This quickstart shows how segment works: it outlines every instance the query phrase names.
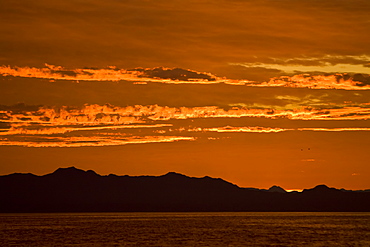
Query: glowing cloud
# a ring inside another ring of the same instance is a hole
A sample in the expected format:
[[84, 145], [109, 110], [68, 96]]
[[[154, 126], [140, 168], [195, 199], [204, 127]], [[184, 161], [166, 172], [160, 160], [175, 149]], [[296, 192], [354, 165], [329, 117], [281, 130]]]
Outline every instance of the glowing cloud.
[[255, 87], [288, 87], [299, 88], [322, 89], [366, 90], [370, 90], [370, 78], [369, 74], [357, 74], [352, 76], [345, 73], [341, 74], [339, 73], [328, 75], [318, 75], [302, 74], [290, 76], [273, 77], [269, 81], [260, 83], [247, 80], [235, 80], [218, 77], [209, 73], [177, 68], [139, 68], [128, 70], [111, 67], [103, 69], [94, 69], [90, 68], [69, 70], [60, 66], [47, 65], [46, 68], [20, 67], [0, 66], [0, 75], [29, 78], [36, 78], [52, 80], [93, 81], [129, 81], [135, 84], [146, 84], [150, 82], [173, 84], [209, 84], [222, 83], [230, 85], [248, 86]]
[[154, 128], [169, 127], [173, 125], [171, 124], [158, 124], [154, 125], [118, 125], [106, 126], [84, 127], [80, 127], [76, 126], [72, 127], [56, 127], [33, 129], [29, 129], [22, 127], [12, 127], [9, 129], [0, 129], [0, 135], [42, 135], [63, 134], [68, 132], [77, 131], [83, 131], [102, 130], [106, 130], [129, 129], [150, 128]]
[[298, 130], [303, 131], [324, 131], [333, 132], [350, 131], [370, 131], [370, 128], [298, 128]]
[[0, 75], [29, 78], [36, 78], [53, 80], [94, 81], [132, 81], [136, 84], [142, 84], [146, 82], [153, 82], [177, 84], [182, 83], [211, 84], [213, 83], [228, 82], [209, 73], [195, 71], [177, 68], [165, 68], [161, 67], [152, 69], [146, 68], [138, 68], [129, 70], [119, 69], [113, 66], [103, 69], [83, 68], [85, 69], [67, 69], [60, 66], [49, 65], [47, 63], [45, 68], [25, 67], [20, 67], [0, 66]]
[[279, 128], [265, 127], [255, 126], [239, 127], [225, 126], [225, 127], [203, 128], [196, 128], [188, 129], [188, 131], [207, 132], [230, 133], [276, 133], [288, 131], [322, 131], [332, 132], [355, 131], [370, 131], [370, 128], [315, 128]]
[[[0, 115], [0, 122], [3, 126], [0, 130], [0, 145], [13, 145], [31, 147], [71, 147], [125, 145], [135, 143], [170, 142], [180, 140], [195, 140], [195, 136], [206, 132], [215, 133], [278, 133], [288, 131], [330, 131], [334, 132], [345, 131], [370, 131], [370, 128], [328, 128], [324, 127], [306, 128], [294, 128], [247, 126], [236, 127], [232, 126], [216, 127], [200, 127], [194, 122], [192, 126], [186, 125], [179, 127], [179, 123], [184, 123], [180, 120], [193, 119], [224, 118], [253, 118], [305, 120], [309, 121], [320, 120], [363, 120], [370, 119], [370, 108], [368, 102], [361, 105], [323, 109], [321, 108], [304, 107], [293, 109], [274, 109], [257, 106], [257, 108], [242, 106], [224, 109], [216, 106], [190, 107], [173, 107], [153, 105], [140, 105], [121, 107], [110, 105], [85, 105], [81, 107], [61, 107], [29, 106], [22, 104], [14, 106], [3, 106]], [[178, 136], [181, 132], [187, 133], [188, 137]], [[173, 136], [165, 136], [166, 133], [178, 133]], [[287, 96], [276, 96], [283, 99]]]
[[[215, 106], [193, 107], [173, 107], [153, 105], [144, 106], [140, 105], [121, 107], [109, 105], [95, 105], [86, 105], [81, 108], [63, 107], [58, 108], [54, 107], [40, 107], [35, 111], [14, 112], [11, 110], [6, 110], [0, 111], [0, 121], [4, 123], [9, 123], [14, 127], [34, 125], [47, 126], [51, 126], [80, 125], [84, 126], [119, 125], [127, 125], [135, 123], [144, 123], [150, 121], [165, 121], [173, 119], [179, 120], [184, 119], [209, 118], [230, 118], [253, 117], [259, 117], [273, 119], [284, 118], [298, 120], [351, 120], [370, 119], [370, 108], [368, 104], [364, 104], [356, 106], [350, 106], [338, 108], [321, 108], [303, 107], [286, 110], [282, 109], [260, 108], [258, 105], [257, 108], [249, 107], [233, 107], [230, 109], [225, 109]], [[136, 128], [142, 126], [137, 124]], [[158, 125], [153, 126], [148, 127], [158, 127]]]
[[196, 139], [192, 137], [170, 136], [142, 136], [140, 137], [136, 136], [123, 138], [115, 137], [107, 137], [91, 136], [89, 137], [57, 137], [48, 139], [44, 139], [40, 141], [13, 141], [5, 139], [0, 139], [0, 145], [9, 146], [39, 147], [82, 147], [105, 146], [112, 146], [132, 144], [160, 143], [180, 141], [192, 141]]
[[276, 128], [256, 127], [237, 127], [225, 126], [227, 127], [209, 128], [204, 128], [203, 131], [218, 132], [223, 133], [228, 132], [226, 133], [234, 132], [238, 132], [257, 133], [276, 133], [284, 131], [286, 131], [289, 129]]
[[258, 68], [273, 69], [283, 71], [286, 73], [309, 72], [338, 73], [359, 73], [370, 74], [370, 57], [366, 55], [354, 56], [349, 55], [345, 56], [333, 55], [327, 55], [319, 57], [309, 57], [305, 56], [292, 58], [267, 58], [263, 59], [267, 62], [241, 63], [229, 63], [232, 65], [237, 65], [249, 68]]
[[[271, 87], [288, 87], [299, 88], [322, 89], [332, 89], [355, 90], [370, 90], [370, 85], [364, 83], [359, 81], [355, 81], [354, 78], [349, 76], [345, 74], [323, 75], [316, 75], [302, 74], [304, 75], [284, 76], [269, 79], [270, 81], [259, 84], [255, 84], [252, 86]], [[369, 81], [369, 75], [364, 75]]]

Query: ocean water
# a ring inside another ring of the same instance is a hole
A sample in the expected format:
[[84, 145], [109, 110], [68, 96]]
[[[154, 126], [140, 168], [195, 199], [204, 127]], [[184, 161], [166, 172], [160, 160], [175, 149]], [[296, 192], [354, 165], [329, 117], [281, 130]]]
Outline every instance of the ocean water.
[[81, 213], [35, 214], [0, 214], [0, 246], [138, 246], [370, 246], [370, 213], [263, 213], [239, 212], [237, 213]]

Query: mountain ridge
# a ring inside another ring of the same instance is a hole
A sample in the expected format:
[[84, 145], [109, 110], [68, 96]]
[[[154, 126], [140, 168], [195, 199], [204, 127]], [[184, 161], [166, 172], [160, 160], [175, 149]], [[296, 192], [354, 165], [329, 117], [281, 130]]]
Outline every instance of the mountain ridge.
[[111, 176], [118, 177], [141, 178], [146, 177], [154, 178], [159, 177], [174, 177], [172, 176], [194, 179], [204, 179], [221, 180], [227, 183], [232, 184], [242, 189], [255, 190], [267, 191], [274, 192], [288, 192], [286, 193], [296, 192], [300, 193], [304, 191], [310, 191], [314, 189], [332, 189], [344, 191], [357, 192], [370, 192], [370, 189], [358, 190], [350, 190], [342, 188], [340, 189], [330, 187], [324, 184], [316, 185], [315, 187], [307, 189], [303, 189], [302, 191], [287, 191], [281, 187], [276, 185], [271, 186], [269, 189], [262, 189], [251, 187], [241, 187], [237, 185], [227, 181], [221, 178], [214, 178], [209, 176], [197, 177], [193, 177], [189, 176], [176, 172], [170, 171], [165, 174], [156, 176], [152, 175], [140, 175], [136, 176], [128, 175], [117, 175], [115, 174], [101, 175], [92, 170], [85, 170], [77, 168], [74, 165], [69, 167], [65, 167], [57, 168], [54, 172], [42, 175], [37, 175], [30, 173], [13, 173], [5, 175], [0, 175], [0, 177], [12, 176], [17, 175], [26, 176], [24, 175], [29, 175], [37, 177], [41, 177], [53, 175], [60, 175], [64, 174], [69, 176], [78, 174], [95, 175], [99, 177], [107, 177]]
[[370, 211], [370, 195], [367, 190], [361, 191], [349, 191], [341, 189], [331, 188], [325, 185], [319, 185], [310, 189], [306, 189], [301, 192], [288, 192], [278, 186], [272, 186], [269, 190], [252, 188], [243, 188], [222, 179], [206, 176], [199, 178], [191, 177], [175, 172], [169, 172], [163, 175], [157, 176], [100, 175], [91, 170], [84, 171], [75, 167], [60, 168], [49, 174], [39, 176], [29, 173], [16, 173], [0, 176], [0, 212], [98, 212], [167, 211]]

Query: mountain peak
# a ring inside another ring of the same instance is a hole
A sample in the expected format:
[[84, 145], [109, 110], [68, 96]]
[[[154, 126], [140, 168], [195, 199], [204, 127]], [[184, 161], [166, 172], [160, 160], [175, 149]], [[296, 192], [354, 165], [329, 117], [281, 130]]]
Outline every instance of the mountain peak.
[[55, 173], [65, 172], [78, 171], [84, 171], [81, 169], [79, 169], [73, 166], [69, 167], [63, 168], [58, 168], [58, 169], [53, 172]]
[[85, 175], [90, 174], [88, 175], [93, 175], [98, 176], [98, 174], [91, 170], [84, 171], [84, 170], [76, 168], [77, 167], [72, 166], [71, 167], [63, 168], [59, 168], [49, 175], [66, 176], [70, 176]]
[[270, 187], [268, 190], [268, 192], [275, 192], [282, 193], [286, 193], [286, 191], [282, 188], [279, 186], [273, 185], [275, 186]]
[[322, 185], [318, 185], [311, 189], [304, 189], [303, 192], [309, 192], [307, 191], [319, 193], [326, 192], [336, 192], [336, 191], [340, 192], [341, 191], [335, 188], [328, 187], [327, 185], [321, 184]]
[[162, 176], [168, 176], [173, 177], [177, 176], [175, 177], [187, 177], [185, 175], [175, 172], [169, 172], [166, 174]]
[[323, 190], [330, 189], [327, 185], [323, 184], [319, 185], [318, 185], [314, 187], [314, 189], [318, 189]]

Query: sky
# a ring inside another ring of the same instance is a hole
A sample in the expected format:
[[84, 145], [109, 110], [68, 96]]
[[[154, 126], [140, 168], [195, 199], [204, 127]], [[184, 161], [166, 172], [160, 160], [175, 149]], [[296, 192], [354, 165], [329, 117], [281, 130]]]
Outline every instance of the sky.
[[300, 0], [176, 0], [172, 1], [126, 0], [4, 1], [0, 1], [0, 173], [29, 172], [40, 175], [52, 172], [59, 167], [73, 166], [102, 174], [133, 175], [161, 175], [173, 171], [196, 177], [210, 176], [222, 178], [241, 187], [268, 188], [276, 184], [288, 190], [310, 188], [319, 184], [348, 189], [370, 189], [370, 15], [370, 2], [366, 0]]

